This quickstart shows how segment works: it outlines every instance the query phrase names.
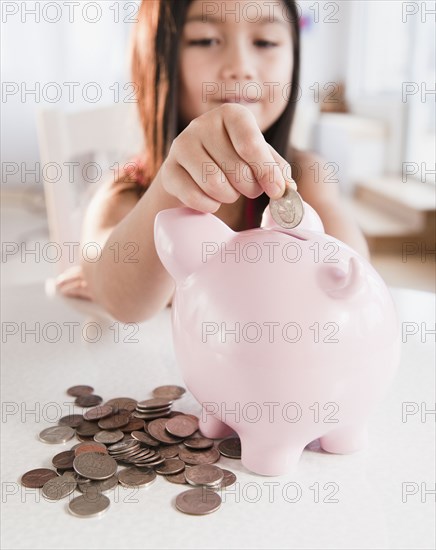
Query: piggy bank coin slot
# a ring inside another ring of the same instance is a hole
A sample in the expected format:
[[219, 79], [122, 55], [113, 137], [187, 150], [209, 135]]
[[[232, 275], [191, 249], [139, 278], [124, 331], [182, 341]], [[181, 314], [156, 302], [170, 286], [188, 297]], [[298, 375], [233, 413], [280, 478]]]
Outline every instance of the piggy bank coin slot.
[[290, 236], [303, 241], [307, 241], [309, 239], [307, 239], [302, 236], [295, 233], [289, 230], [283, 229], [273, 229], [274, 232], [278, 232], [283, 233]]

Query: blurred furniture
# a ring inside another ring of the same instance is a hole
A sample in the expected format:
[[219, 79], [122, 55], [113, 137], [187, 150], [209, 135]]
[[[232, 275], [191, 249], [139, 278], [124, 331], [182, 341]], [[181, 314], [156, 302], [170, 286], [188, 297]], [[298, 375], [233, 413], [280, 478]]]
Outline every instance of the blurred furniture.
[[[80, 242], [80, 228], [85, 208], [96, 188], [105, 178], [114, 177], [114, 163], [119, 163], [119, 167], [131, 157], [141, 151], [142, 137], [135, 104], [127, 103], [118, 103], [110, 106], [71, 112], [56, 110], [39, 110], [37, 117], [37, 127], [42, 171], [50, 237], [50, 241], [58, 244], [62, 253], [60, 261], [56, 262], [57, 273], [60, 273], [78, 262], [79, 247], [65, 244]], [[74, 249], [74, 258], [70, 257]]]
[[349, 205], [370, 246], [371, 252], [387, 252], [402, 255], [405, 243], [419, 252], [423, 250], [425, 261], [429, 261], [430, 257], [426, 252], [435, 249], [436, 223], [436, 188], [434, 184], [409, 177], [407, 182], [403, 182], [401, 176], [386, 176], [379, 178], [360, 178], [356, 180], [354, 197], [347, 198]]
[[339, 180], [343, 195], [353, 196], [355, 183], [358, 178], [371, 178], [381, 176], [384, 172], [384, 163], [386, 144], [386, 128], [383, 122], [371, 118], [342, 113], [321, 113], [314, 127], [313, 139], [314, 143], [314, 150], [320, 154], [327, 162], [332, 163], [337, 171], [332, 177]]
[[[436, 189], [433, 183], [410, 177], [404, 182], [401, 175], [386, 175], [390, 170], [389, 148], [395, 133], [395, 127], [389, 117], [373, 118], [348, 114], [322, 113], [314, 127], [314, 148], [327, 162], [332, 164], [331, 178], [339, 181], [344, 201], [348, 206], [367, 239], [371, 253], [380, 252], [395, 254], [401, 259], [405, 244], [416, 249], [418, 256], [423, 251], [425, 257], [429, 256], [426, 251], [434, 249], [436, 225], [435, 221], [436, 199]], [[333, 174], [333, 165], [337, 172]]]

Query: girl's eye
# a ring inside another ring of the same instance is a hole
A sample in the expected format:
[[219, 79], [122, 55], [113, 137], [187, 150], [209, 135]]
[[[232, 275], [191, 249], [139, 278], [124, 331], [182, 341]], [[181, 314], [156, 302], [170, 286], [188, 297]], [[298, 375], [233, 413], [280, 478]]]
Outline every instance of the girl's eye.
[[259, 40], [255, 42], [261, 47], [264, 48], [269, 48], [277, 46], [277, 44], [269, 41], [263, 40]]
[[209, 46], [208, 45], [215, 39], [203, 39], [199, 40], [194, 40], [188, 41], [188, 45]]
[[[210, 45], [215, 39], [201, 39], [199, 40], [194, 40], [188, 41], [188, 45], [206, 47]], [[279, 44], [264, 40], [258, 40], [254, 42], [256, 43], [255, 44], [262, 48], [270, 48], [275, 47]]]

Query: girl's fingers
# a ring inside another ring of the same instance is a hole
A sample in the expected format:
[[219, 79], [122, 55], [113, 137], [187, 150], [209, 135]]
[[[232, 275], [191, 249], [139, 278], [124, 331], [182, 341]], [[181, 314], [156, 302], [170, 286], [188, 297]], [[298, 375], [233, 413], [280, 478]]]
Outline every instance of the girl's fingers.
[[65, 296], [70, 297], [80, 298], [90, 300], [92, 300], [92, 297], [87, 287], [75, 285], [71, 285], [71, 286], [60, 289], [60, 293]]
[[[273, 157], [278, 166], [280, 171], [283, 176], [285, 181], [288, 183], [293, 180], [292, 173], [291, 165], [269, 144], [267, 144]], [[296, 185], [292, 185], [292, 187], [296, 187]]]
[[256, 176], [259, 184], [266, 193], [273, 199], [279, 198], [283, 195], [285, 188], [285, 181], [279, 167], [278, 167], [269, 147], [258, 126], [255, 117], [246, 107], [236, 104], [225, 104], [221, 106], [225, 127], [232, 142], [233, 146], [240, 157], [251, 165]]
[[57, 286], [73, 280], [79, 279], [83, 279], [83, 271], [81, 266], [72, 266], [56, 277], [55, 280]]
[[92, 298], [89, 296], [88, 295], [79, 293], [72, 292], [70, 293], [65, 293], [64, 296], [70, 298], [82, 299], [83, 300], [92, 301]]
[[62, 287], [71, 283], [76, 283], [83, 279], [81, 278], [83, 277], [77, 276], [76, 277], [72, 277], [64, 278], [60, 280], [59, 279], [55, 279], [55, 284], [58, 288]]
[[[212, 199], [220, 203], [233, 203], [238, 199], [239, 195], [229, 182], [223, 172], [207, 152], [200, 140], [194, 139], [191, 134], [181, 137], [174, 150], [176, 160], [180, 166], [184, 168], [191, 177], [194, 183], [198, 185], [204, 193]], [[186, 141], [190, 139], [189, 148]], [[181, 154], [177, 154], [179, 146]]]
[[187, 206], [196, 210], [207, 213], [214, 213], [220, 208], [221, 203], [213, 199], [204, 193], [200, 187], [193, 180], [190, 174], [178, 163], [174, 162], [165, 171], [163, 175], [163, 186], [165, 189], [166, 181], [171, 181], [171, 190], [168, 191]]
[[[237, 155], [225, 129], [223, 131], [211, 132], [208, 136], [207, 140], [203, 140], [203, 145], [213, 162], [225, 175], [229, 183], [237, 192], [233, 201], [234, 202], [239, 198], [240, 194], [252, 199], [256, 198], [264, 192], [260, 186], [250, 165]], [[216, 169], [212, 166], [209, 171], [215, 170]], [[222, 118], [220, 122], [222, 125]]]

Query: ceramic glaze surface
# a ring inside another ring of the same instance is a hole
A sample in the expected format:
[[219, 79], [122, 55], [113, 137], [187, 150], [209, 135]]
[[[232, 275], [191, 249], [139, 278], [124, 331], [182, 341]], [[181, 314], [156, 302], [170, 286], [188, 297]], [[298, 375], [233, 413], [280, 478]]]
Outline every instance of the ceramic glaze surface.
[[177, 284], [172, 307], [172, 324], [175, 354], [186, 385], [203, 407], [199, 430], [207, 437], [221, 438], [236, 432], [242, 441], [242, 464], [253, 472], [265, 475], [279, 475], [295, 470], [304, 447], [319, 437], [323, 449], [332, 453], [353, 453], [367, 445], [367, 422], [391, 384], [400, 360], [400, 328], [392, 298], [383, 280], [369, 262], [346, 244], [326, 234], [319, 215], [305, 202], [305, 215], [299, 227], [288, 230], [277, 226], [266, 207], [260, 228], [235, 233], [216, 216], [185, 208], [168, 209], [157, 213], [154, 229], [156, 249], [163, 264]]

